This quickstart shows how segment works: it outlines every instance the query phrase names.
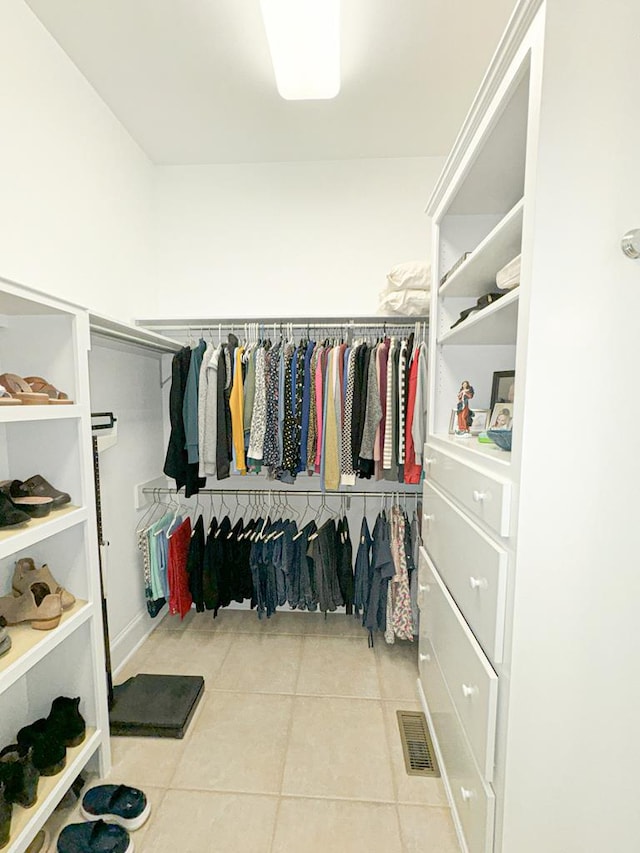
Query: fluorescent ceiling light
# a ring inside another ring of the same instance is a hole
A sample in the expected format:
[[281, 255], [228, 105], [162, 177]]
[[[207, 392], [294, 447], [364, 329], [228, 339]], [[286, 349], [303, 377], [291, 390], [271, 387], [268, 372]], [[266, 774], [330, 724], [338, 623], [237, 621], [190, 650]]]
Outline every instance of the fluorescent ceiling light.
[[335, 97], [340, 89], [340, 0], [261, 0], [261, 9], [275, 73], [277, 88], [282, 97], [287, 100], [328, 99]]

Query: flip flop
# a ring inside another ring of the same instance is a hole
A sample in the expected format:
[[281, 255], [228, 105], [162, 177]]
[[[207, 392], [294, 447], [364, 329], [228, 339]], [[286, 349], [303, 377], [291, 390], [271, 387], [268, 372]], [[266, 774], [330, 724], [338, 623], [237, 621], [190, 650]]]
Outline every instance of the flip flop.
[[147, 800], [146, 796], [141, 790], [124, 785], [112, 785], [106, 784], [90, 788], [83, 796], [81, 806], [81, 814], [88, 821], [104, 820], [110, 823], [115, 823], [130, 831], [138, 830], [149, 818], [151, 811], [151, 807]]
[[101, 819], [94, 823], [70, 824], [63, 829], [57, 841], [57, 853], [133, 853], [134, 846], [127, 831], [119, 826], [106, 823]]

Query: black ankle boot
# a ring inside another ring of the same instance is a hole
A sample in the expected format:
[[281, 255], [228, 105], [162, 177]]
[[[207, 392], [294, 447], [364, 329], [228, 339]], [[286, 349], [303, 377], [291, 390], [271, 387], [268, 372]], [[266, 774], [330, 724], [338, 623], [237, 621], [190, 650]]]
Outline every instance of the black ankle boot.
[[32, 746], [22, 750], [17, 743], [4, 748], [0, 753], [0, 781], [4, 782], [6, 799], [12, 803], [28, 808], [35, 804], [37, 797], [37, 789], [40, 773], [33, 763], [33, 753]]
[[55, 775], [62, 771], [66, 763], [66, 748], [56, 731], [51, 729], [47, 720], [43, 718], [23, 728], [18, 732], [17, 741], [21, 751], [25, 752], [29, 747], [33, 747], [32, 760], [34, 765], [42, 776], [50, 776]]
[[10, 834], [12, 810], [13, 806], [5, 797], [4, 786], [0, 781], [0, 848], [4, 847], [9, 842]]
[[53, 700], [51, 711], [47, 719], [50, 728], [67, 747], [74, 747], [80, 745], [84, 740], [86, 732], [86, 726], [85, 721], [79, 711], [80, 698], [70, 698], [60, 696]]

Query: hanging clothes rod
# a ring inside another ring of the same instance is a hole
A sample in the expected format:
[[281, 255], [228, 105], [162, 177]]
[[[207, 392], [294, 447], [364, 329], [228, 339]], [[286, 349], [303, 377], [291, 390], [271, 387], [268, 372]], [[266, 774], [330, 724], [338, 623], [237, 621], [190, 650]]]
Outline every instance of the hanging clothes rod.
[[313, 317], [303, 318], [269, 317], [259, 318], [253, 317], [212, 319], [208, 318], [153, 320], [155, 319], [137, 319], [135, 325], [149, 329], [160, 329], [168, 331], [228, 330], [241, 330], [250, 325], [261, 327], [267, 330], [288, 326], [296, 329], [377, 328], [412, 328], [418, 325], [428, 327], [428, 319], [424, 316], [409, 317], [395, 316], [374, 316], [370, 317]]
[[[233, 496], [253, 494], [264, 496], [279, 494], [295, 495], [301, 497], [308, 497], [367, 498], [403, 496], [411, 496], [420, 494], [419, 488], [409, 489], [398, 489], [367, 491], [333, 491], [325, 492], [318, 490], [298, 490], [294, 488], [275, 488], [249, 489], [221, 488], [219, 489], [200, 489], [198, 493], [192, 496], [197, 498], [198, 495], [216, 495]], [[183, 497], [176, 490], [164, 487], [155, 488], [151, 487], [146, 487], [141, 490], [143, 494], [154, 495], [167, 495]]]

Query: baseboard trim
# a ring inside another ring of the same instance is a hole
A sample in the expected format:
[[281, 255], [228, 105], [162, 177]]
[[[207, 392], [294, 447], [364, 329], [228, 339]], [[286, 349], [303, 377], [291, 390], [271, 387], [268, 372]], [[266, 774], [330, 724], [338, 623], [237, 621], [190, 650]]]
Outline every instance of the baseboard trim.
[[137, 614], [131, 621], [110, 643], [112, 668], [112, 674], [115, 678], [133, 655], [162, 621], [162, 616], [151, 619], [145, 609]]

